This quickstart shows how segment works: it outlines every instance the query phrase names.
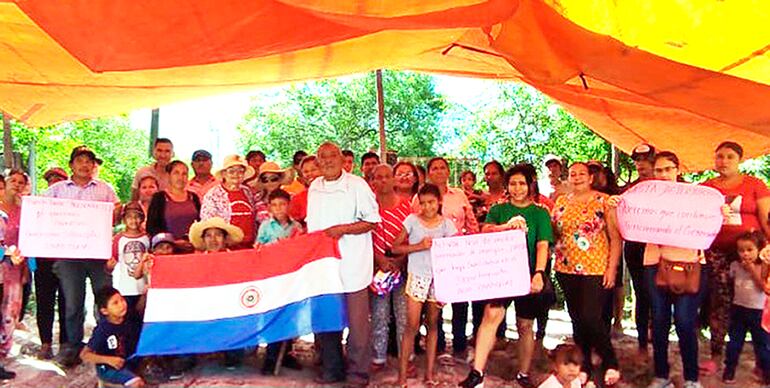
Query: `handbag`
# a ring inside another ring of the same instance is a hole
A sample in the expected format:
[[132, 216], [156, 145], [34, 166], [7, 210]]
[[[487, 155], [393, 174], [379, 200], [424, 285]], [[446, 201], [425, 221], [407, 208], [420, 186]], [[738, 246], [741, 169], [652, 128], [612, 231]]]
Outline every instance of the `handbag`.
[[692, 294], [697, 293], [700, 287], [701, 268], [701, 264], [698, 262], [689, 263], [672, 261], [661, 258], [658, 266], [658, 270], [655, 279], [656, 286], [667, 290], [675, 294]]

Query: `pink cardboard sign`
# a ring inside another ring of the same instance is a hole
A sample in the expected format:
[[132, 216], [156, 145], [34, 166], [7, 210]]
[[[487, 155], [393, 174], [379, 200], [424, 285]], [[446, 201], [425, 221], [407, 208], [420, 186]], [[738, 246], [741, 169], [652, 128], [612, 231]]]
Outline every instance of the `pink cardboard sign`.
[[114, 204], [106, 202], [84, 201], [45, 197], [25, 196], [22, 200], [19, 239], [19, 248], [23, 256], [32, 257], [94, 259], [110, 259], [112, 252], [112, 221]]
[[526, 295], [530, 289], [530, 277], [528, 253], [525, 232], [518, 230], [501, 232], [467, 235], [433, 240], [431, 251], [434, 281], [437, 301], [445, 303], [472, 301]]
[[674, 182], [651, 180], [639, 183], [622, 195], [622, 199], [617, 208], [617, 215], [620, 232], [625, 240], [658, 244], [693, 249], [708, 249], [721, 228], [723, 221], [721, 209], [725, 202], [724, 196], [715, 189], [708, 187]]

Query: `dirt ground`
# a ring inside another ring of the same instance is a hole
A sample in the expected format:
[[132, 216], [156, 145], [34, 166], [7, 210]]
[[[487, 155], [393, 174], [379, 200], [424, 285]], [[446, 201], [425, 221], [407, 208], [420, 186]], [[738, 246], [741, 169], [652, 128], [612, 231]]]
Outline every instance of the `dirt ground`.
[[[180, 380], [164, 383], [159, 387], [319, 387], [313, 381], [316, 369], [313, 365], [312, 336], [305, 336], [295, 344], [295, 353], [305, 366], [303, 371], [282, 370], [279, 376], [264, 377], [259, 373], [264, 351], [264, 347], [248, 356], [243, 366], [234, 371], [228, 371], [221, 367], [221, 355], [203, 356], [195, 369], [189, 372]], [[27, 316], [24, 321], [29, 330], [16, 330], [12, 356], [6, 363], [8, 368], [17, 372], [17, 378], [3, 383], [0, 387], [29, 388], [52, 388], [57, 387], [92, 388], [97, 386], [93, 365], [80, 365], [72, 369], [62, 370], [52, 363], [33, 358], [40, 345], [33, 317]], [[624, 322], [625, 334], [613, 340], [620, 361], [623, 379], [618, 387], [646, 387], [652, 377], [651, 358], [639, 359], [632, 322]], [[510, 326], [507, 335], [511, 339], [492, 354], [485, 387], [519, 387], [512, 379], [516, 371], [515, 326]], [[553, 309], [548, 326], [548, 336], [544, 342], [545, 348], [553, 348], [559, 343], [569, 340], [571, 329], [567, 313]], [[754, 355], [751, 344], [747, 342], [742, 355], [735, 387], [746, 388], [761, 387], [753, 378]], [[437, 376], [441, 387], [453, 387], [467, 375], [469, 367], [465, 361], [455, 360], [453, 364], [439, 366]], [[396, 379], [396, 358], [390, 358], [387, 368], [372, 377], [371, 387], [392, 387]], [[676, 342], [672, 342], [670, 349], [670, 359], [672, 366], [672, 376], [680, 388], [682, 383], [680, 358]], [[536, 382], [545, 379], [549, 371], [549, 364], [541, 351], [534, 365], [533, 376]], [[705, 377], [701, 380], [705, 388], [723, 387], [719, 377]], [[421, 378], [409, 380], [409, 386], [422, 387]], [[700, 345], [702, 360], [708, 347], [704, 339]], [[424, 358], [418, 356], [418, 371], [423, 371]], [[94, 324], [91, 318], [87, 323], [87, 334], [91, 331]], [[514, 322], [513, 313], [509, 312], [509, 322]], [[447, 332], [450, 325], [445, 322]]]

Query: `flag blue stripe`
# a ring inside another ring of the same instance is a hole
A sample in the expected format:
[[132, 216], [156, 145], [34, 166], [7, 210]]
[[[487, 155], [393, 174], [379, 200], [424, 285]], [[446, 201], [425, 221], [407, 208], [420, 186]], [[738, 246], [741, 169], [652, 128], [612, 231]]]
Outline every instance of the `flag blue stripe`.
[[205, 353], [237, 349], [289, 339], [312, 333], [339, 331], [348, 325], [344, 294], [329, 294], [309, 298], [263, 313], [240, 317], [205, 321], [185, 322], [152, 322], [144, 324], [135, 356]]

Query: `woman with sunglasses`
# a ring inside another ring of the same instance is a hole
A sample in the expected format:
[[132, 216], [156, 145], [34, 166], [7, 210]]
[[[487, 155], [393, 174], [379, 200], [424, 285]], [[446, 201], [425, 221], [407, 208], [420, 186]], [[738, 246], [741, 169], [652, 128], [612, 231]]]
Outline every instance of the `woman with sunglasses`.
[[256, 198], [257, 198], [255, 210], [256, 219], [258, 224], [270, 218], [268, 210], [268, 196], [274, 191], [286, 185], [290, 185], [294, 179], [293, 175], [289, 169], [281, 169], [277, 163], [273, 162], [265, 162], [260, 167], [255, 180]]

